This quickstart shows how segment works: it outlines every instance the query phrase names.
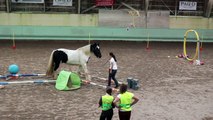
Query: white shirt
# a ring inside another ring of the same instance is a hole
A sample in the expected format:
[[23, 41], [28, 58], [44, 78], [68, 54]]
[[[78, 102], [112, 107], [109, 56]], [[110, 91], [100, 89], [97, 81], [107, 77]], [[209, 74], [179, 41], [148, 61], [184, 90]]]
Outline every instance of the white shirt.
[[113, 56], [109, 61], [110, 65], [110, 69], [115, 70], [117, 70], [117, 63], [114, 59]]

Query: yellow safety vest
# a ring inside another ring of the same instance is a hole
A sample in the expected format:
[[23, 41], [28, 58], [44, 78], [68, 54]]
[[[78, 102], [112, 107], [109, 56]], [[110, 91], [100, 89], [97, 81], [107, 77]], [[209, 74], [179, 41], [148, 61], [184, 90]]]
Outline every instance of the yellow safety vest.
[[131, 106], [132, 102], [133, 95], [134, 97], [133, 93], [128, 92], [124, 92], [126, 93], [120, 94], [120, 104], [119, 105], [121, 109], [121, 111], [131, 111], [132, 110]]
[[103, 97], [102, 95], [102, 110], [104, 111], [108, 110], [112, 108], [112, 103], [114, 99], [113, 96], [108, 95], [104, 95]]

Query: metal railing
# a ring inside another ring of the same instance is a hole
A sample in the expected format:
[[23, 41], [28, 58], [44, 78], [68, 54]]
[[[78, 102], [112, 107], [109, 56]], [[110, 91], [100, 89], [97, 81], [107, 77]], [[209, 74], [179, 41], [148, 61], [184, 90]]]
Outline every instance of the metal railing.
[[4, 1], [0, 1], [0, 11], [6, 11], [6, 2]]
[[[8, 0], [9, 2], [8, 6], [6, 0], [1, 0], [0, 3], [0, 11], [7, 11], [7, 7], [9, 7], [9, 11], [12, 12], [44, 12], [53, 13], [57, 12], [64, 13], [62, 12], [69, 13], [78, 13], [78, 0], [77, 0], [73, 0], [73, 5], [68, 7], [66, 6], [54, 6], [53, 4], [53, 0], [43, 0], [46, 2], [42, 3], [12, 3], [11, 0]], [[164, 10], [168, 10], [170, 11], [170, 15], [181, 16], [204, 16], [205, 2], [204, 0], [197, 0], [197, 10], [193, 11], [187, 11], [179, 10], [178, 5], [179, 0], [149, 0], [149, 3], [148, 10], [157, 10], [161, 11]], [[95, 6], [95, 0], [79, 0], [80, 1], [81, 1], [80, 7], [80, 11], [83, 11], [89, 8], [91, 8], [91, 10], [89, 10], [86, 12], [84, 13], [98, 13], [99, 8], [100, 9], [103, 9], [104, 7], [96, 7], [92, 8], [92, 6]], [[125, 0], [127, 1], [124, 0], [124, 2], [133, 8], [139, 10], [145, 10], [145, 0], [129, 0], [131, 1]], [[107, 9], [122, 9], [127, 8], [125, 6], [120, 3], [122, 2], [116, 2], [111, 8], [109, 7], [105, 7]], [[213, 16], [213, 13], [211, 13], [211, 16]]]

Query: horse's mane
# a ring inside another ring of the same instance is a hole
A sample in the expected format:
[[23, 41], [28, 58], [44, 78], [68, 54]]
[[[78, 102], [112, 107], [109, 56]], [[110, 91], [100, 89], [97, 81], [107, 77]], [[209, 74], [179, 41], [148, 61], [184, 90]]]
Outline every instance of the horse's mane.
[[90, 46], [92, 44], [87, 44], [89, 45], [86, 45], [82, 47], [78, 48], [79, 49], [84, 49]]
[[86, 45], [77, 49], [77, 50], [81, 50], [82, 51], [86, 54], [90, 54], [90, 48], [91, 44], [87, 44], [89, 45]]

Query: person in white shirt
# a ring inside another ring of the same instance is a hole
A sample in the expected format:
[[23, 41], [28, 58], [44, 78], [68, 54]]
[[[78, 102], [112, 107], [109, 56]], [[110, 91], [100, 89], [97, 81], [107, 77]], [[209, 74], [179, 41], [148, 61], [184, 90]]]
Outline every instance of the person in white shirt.
[[118, 88], [119, 84], [118, 86], [118, 82], [116, 78], [115, 77], [115, 76], [117, 72], [118, 67], [117, 64], [117, 60], [115, 56], [111, 51], [109, 54], [110, 58], [109, 63], [110, 63], [109, 70], [108, 82], [108, 86], [111, 86], [111, 79], [114, 80], [115, 86], [115, 88]]

